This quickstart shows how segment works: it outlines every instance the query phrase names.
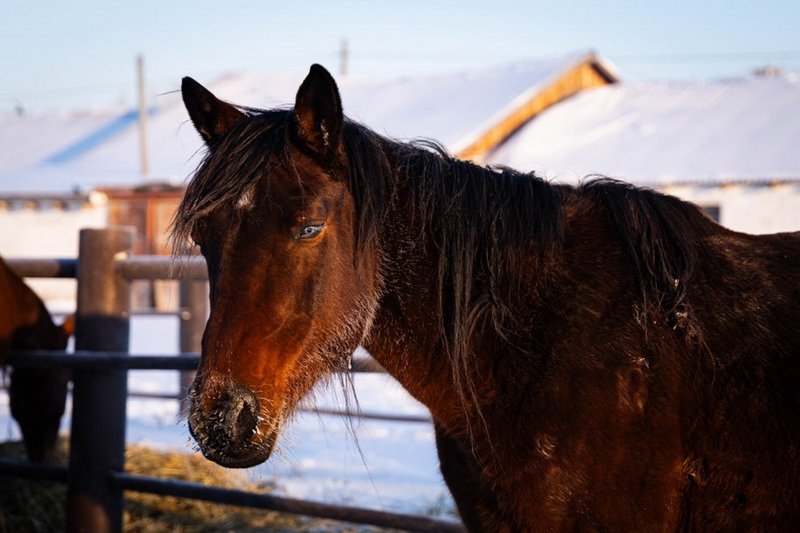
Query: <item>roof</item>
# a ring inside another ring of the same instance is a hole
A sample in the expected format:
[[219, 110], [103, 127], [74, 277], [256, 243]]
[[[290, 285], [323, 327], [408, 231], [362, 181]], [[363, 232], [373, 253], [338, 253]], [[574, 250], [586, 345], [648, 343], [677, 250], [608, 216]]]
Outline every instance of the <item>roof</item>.
[[652, 185], [792, 181], [800, 178], [800, 77], [785, 76], [772, 78], [756, 77], [705, 82], [634, 83], [610, 85], [585, 91], [541, 113], [487, 157], [487, 163], [534, 171], [549, 179], [574, 183], [590, 174], [601, 174], [640, 184]]
[[[562, 73], [585, 61], [590, 61], [609, 79], [616, 78], [612, 67], [591, 54], [581, 53], [551, 59], [526, 61], [511, 65], [474, 71], [385, 80], [345, 77], [339, 81], [345, 113], [381, 133], [398, 139], [429, 138], [437, 140], [454, 153], [474, 140], [475, 136], [504, 117], [508, 110], [549, 84]], [[140, 183], [137, 121], [135, 113], [126, 111], [96, 116], [96, 120], [80, 119], [73, 115], [55, 115], [37, 119], [0, 114], [0, 128], [27, 156], [19, 159], [6, 152], [0, 153], [0, 192], [51, 192], [78, 187], [84, 190], [104, 186], [129, 186]], [[159, 98], [148, 122], [150, 173], [154, 178], [174, 184], [183, 182], [197, 165], [203, 152], [201, 140], [189, 122], [177, 92]], [[272, 75], [236, 75], [220, 79], [207, 86], [220, 98], [241, 105], [267, 108], [291, 105], [303, 77]]]
[[0, 145], [7, 149], [0, 151], [0, 174], [3, 180], [0, 186], [3, 190], [7, 190], [9, 176], [13, 174], [44, 163], [44, 159], [57, 154], [66, 147], [76, 144], [115, 119], [119, 114], [119, 110], [105, 110], [101, 111], [71, 112], [53, 112], [42, 114], [0, 114]]
[[[477, 133], [495, 123], [521, 102], [525, 101], [553, 80], [579, 63], [590, 61], [603, 71], [609, 78], [616, 79], [613, 67], [591, 53], [578, 53], [553, 58], [530, 60], [503, 66], [471, 71], [385, 80], [354, 77], [347, 77], [337, 80], [342, 99], [345, 114], [350, 118], [367, 125], [382, 134], [403, 140], [423, 137], [436, 140], [455, 153], [472, 141]], [[302, 81], [302, 77], [266, 75], [237, 75], [218, 81], [208, 87], [221, 99], [238, 104], [262, 107], [277, 107], [293, 103], [297, 89]]]

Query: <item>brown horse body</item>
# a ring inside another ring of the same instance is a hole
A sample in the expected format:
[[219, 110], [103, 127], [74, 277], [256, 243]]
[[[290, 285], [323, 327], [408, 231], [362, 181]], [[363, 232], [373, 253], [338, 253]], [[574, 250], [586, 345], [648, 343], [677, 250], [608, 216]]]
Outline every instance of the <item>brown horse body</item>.
[[201, 367], [191, 393], [190, 428], [205, 456], [225, 466], [247, 467], [268, 459], [281, 427], [299, 401], [321, 377], [344, 368], [359, 342], [431, 412], [435, 422], [441, 470], [470, 531], [790, 531], [800, 527], [800, 233], [754, 237], [725, 230], [681, 200], [602, 179], [577, 187], [551, 185], [531, 175], [480, 168], [422, 147], [392, 142], [343, 119], [336, 83], [317, 65], [300, 88], [294, 111], [243, 111], [222, 102], [188, 78], [182, 92], [192, 119], [210, 149], [176, 217], [175, 236], [196, 240], [208, 262], [212, 309], [204, 338]]
[[[61, 369], [35, 368], [20, 367], [12, 370], [9, 391], [11, 412], [20, 427], [28, 456], [33, 461], [39, 462], [51, 459], [55, 451], [60, 420], [64, 412], [69, 378], [68, 371]], [[0, 257], [0, 366], [4, 365], [9, 349], [21, 349], [64, 350], [73, 328], [73, 321], [68, 318], [61, 327], [55, 325], [50, 314], [40, 299]]]

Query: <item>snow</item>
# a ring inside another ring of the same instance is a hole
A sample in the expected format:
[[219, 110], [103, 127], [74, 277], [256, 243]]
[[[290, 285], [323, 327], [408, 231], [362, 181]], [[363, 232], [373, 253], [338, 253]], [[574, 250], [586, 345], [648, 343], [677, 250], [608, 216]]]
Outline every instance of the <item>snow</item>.
[[534, 171], [547, 178], [574, 183], [590, 174], [601, 174], [640, 184], [660, 186], [684, 183], [720, 183], [791, 180], [800, 180], [800, 83], [793, 77], [750, 77], [706, 82], [660, 82], [616, 84], [585, 91], [546, 110], [526, 125], [487, 159], [487, 163]]
[[[358, 506], [389, 511], [422, 514], [435, 510], [440, 513], [454, 507], [439, 471], [432, 425], [428, 423], [354, 420], [349, 425], [345, 418], [305, 413], [299, 413], [279, 438], [279, 447], [267, 463], [248, 471], [251, 481], [275, 488], [276, 494], [299, 498]], [[128, 402], [127, 440], [129, 444], [142, 444], [159, 449], [196, 454], [184, 420], [178, 420], [178, 402], [132, 398]], [[378, 374], [359, 374], [354, 376], [355, 390], [362, 410], [366, 412], [397, 413], [426, 415], [427, 410], [413, 399], [390, 376]], [[139, 354], [174, 354], [178, 352], [178, 318], [170, 316], [134, 316], [131, 325], [131, 352]], [[174, 393], [179, 389], [175, 371], [130, 371], [129, 391]], [[0, 394], [0, 439], [19, 439], [18, 429], [10, 416], [7, 395], [4, 390]], [[342, 392], [338, 386], [321, 386], [313, 393], [317, 405], [343, 409]], [[62, 420], [62, 432], [69, 432], [69, 415]]]
[[[345, 114], [383, 134], [400, 139], [427, 138], [439, 141], [452, 152], [456, 152], [506, 113], [516, 100], [527, 98], [559, 74], [593, 55], [581, 53], [481, 70], [388, 80], [348, 77], [338, 80]], [[63, 192], [77, 186], [84, 190], [105, 186], [129, 186], [140, 183], [138, 129], [129, 109], [88, 117], [72, 115], [35, 117], [0, 115], [0, 145], [14, 146], [23, 157], [9, 151], [0, 153], [0, 192]], [[148, 121], [148, 149], [152, 179], [175, 184], [182, 183], [197, 165], [204, 148], [187, 115], [180, 98], [179, 79], [176, 74], [175, 90], [157, 98]], [[200, 80], [221, 99], [241, 105], [266, 108], [292, 106], [302, 76], [241, 74], [228, 76], [210, 83]]]
[[36, 164], [54, 155], [100, 128], [120, 114], [120, 110], [112, 110], [77, 112], [53, 112], [17, 115], [10, 113], [0, 113], [0, 143], [5, 149], [0, 157], [0, 173], [5, 174], [23, 169]]

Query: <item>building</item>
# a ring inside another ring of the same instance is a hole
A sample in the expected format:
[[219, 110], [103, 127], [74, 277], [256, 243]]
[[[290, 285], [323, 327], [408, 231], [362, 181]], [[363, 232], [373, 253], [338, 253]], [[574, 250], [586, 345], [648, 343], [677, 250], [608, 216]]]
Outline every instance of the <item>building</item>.
[[[383, 80], [347, 76], [338, 81], [346, 115], [398, 140], [433, 138], [458, 157], [535, 172], [548, 179], [576, 184], [589, 175], [600, 174], [660, 189], [700, 204], [708, 214], [730, 228], [754, 233], [799, 230], [800, 221], [800, 79], [768, 70], [748, 78], [698, 82], [622, 83], [609, 62], [590, 52], [475, 71]], [[148, 177], [141, 176], [138, 115], [128, 109], [34, 115], [0, 114], [0, 144], [16, 148], [0, 152], [0, 253], [9, 256], [75, 256], [78, 229], [113, 224], [134, 225], [138, 231], [137, 253], [169, 254], [166, 232], [186, 180], [203, 157], [204, 148], [176, 92], [163, 95], [148, 112]], [[303, 76], [241, 74], [203, 83], [221, 99], [239, 104], [269, 108], [291, 105]]]
[[693, 82], [620, 83], [583, 92], [543, 112], [485, 158], [486, 162], [534, 171], [550, 180], [577, 183], [589, 175], [599, 174], [662, 190], [698, 204], [726, 227], [751, 233], [765, 233], [800, 230], [800, 77], [788, 75], [754, 75], [746, 78]]
[[[0, 152], [0, 253], [9, 256], [76, 256], [78, 229], [113, 224], [131, 225], [137, 228], [136, 253], [168, 254], [170, 250], [166, 232], [186, 181], [201, 159], [205, 147], [189, 122], [178, 92], [161, 97], [147, 113], [148, 178], [142, 177], [137, 112], [119, 109], [88, 112], [0, 115], [0, 145], [15, 146], [15, 151]], [[382, 133], [399, 139], [426, 138], [439, 140], [451, 153], [478, 160], [529, 120], [554, 104], [586, 89], [618, 81], [612, 67], [592, 53], [584, 53], [476, 71], [387, 80], [348, 77], [338, 80], [346, 114]], [[270, 107], [291, 105], [303, 76], [255, 75], [245, 74], [225, 77], [206, 85], [222, 99], [244, 105]], [[68, 300], [74, 288], [54, 294], [50, 288], [50, 299]], [[67, 282], [46, 282], [52, 286], [67, 287]]]
[[[0, 154], [0, 205], [24, 205], [26, 209], [59, 204], [59, 198], [73, 206], [76, 195], [87, 198], [92, 190], [104, 194], [110, 222], [136, 225], [143, 240], [140, 249], [155, 253], [169, 253], [161, 238], [151, 230], [164, 230], [167, 217], [156, 205], [174, 204], [182, 185], [200, 161], [205, 147], [189, 122], [178, 93], [165, 94], [148, 113], [147, 135], [148, 178], [142, 178], [137, 113], [123, 110], [77, 113], [55, 113], [38, 116], [0, 115], [0, 143], [17, 149]], [[453, 154], [478, 160], [541, 111], [588, 88], [618, 81], [612, 67], [592, 53], [585, 53], [476, 71], [386, 80], [345, 77], [339, 83], [346, 114], [382, 133], [399, 139], [428, 138], [441, 142]], [[228, 76], [208, 84], [210, 90], [227, 101], [250, 106], [273, 107], [291, 105], [303, 76], [253, 75]], [[93, 207], [100, 207], [101, 196], [95, 194]], [[140, 208], [144, 202], [151, 206], [143, 213]], [[74, 229], [65, 219], [64, 231]]]

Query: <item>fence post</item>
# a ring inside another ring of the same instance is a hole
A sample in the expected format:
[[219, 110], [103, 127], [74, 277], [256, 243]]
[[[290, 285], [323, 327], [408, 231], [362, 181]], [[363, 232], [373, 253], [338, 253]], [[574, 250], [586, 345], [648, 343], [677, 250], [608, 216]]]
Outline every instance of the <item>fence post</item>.
[[[203, 335], [208, 313], [209, 303], [209, 290], [207, 281], [199, 280], [181, 280], [180, 285], [179, 305], [180, 309], [180, 353], [200, 352]], [[181, 416], [188, 416], [188, 406], [187, 395], [196, 373], [195, 371], [180, 371], [179, 376], [179, 389]]]
[[[123, 507], [123, 492], [109, 483], [110, 472], [124, 470], [127, 375], [126, 370], [76, 368], [73, 377], [73, 399], [67, 503], [67, 529], [71, 532], [113, 533], [122, 531]], [[85, 229], [80, 231], [78, 272], [78, 295], [76, 319], [76, 350], [85, 350], [126, 353], [129, 345], [130, 283], [114, 273], [114, 259], [133, 250], [134, 229], [127, 227], [113, 227], [105, 229]]]

